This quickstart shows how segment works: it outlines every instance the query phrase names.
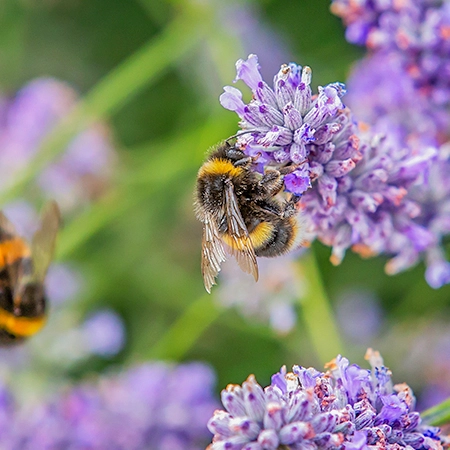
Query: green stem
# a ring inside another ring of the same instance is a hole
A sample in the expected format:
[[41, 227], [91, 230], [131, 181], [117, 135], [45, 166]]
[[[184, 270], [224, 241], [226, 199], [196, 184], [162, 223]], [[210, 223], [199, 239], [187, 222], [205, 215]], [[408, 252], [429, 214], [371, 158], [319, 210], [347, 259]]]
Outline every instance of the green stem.
[[301, 313], [305, 326], [315, 350], [322, 363], [326, 363], [339, 354], [342, 354], [344, 349], [338, 328], [333, 318], [333, 313], [321, 277], [313, 251], [310, 249], [297, 263], [298, 267], [304, 277], [307, 289], [305, 296], [300, 299], [300, 303]]
[[36, 155], [22, 172], [16, 175], [14, 184], [0, 195], [0, 204], [3, 204], [19, 196], [25, 187], [44, 167], [63, 151], [73, 136], [97, 120], [102, 119], [114, 113], [151, 82], [155, 80], [196, 45], [204, 35], [206, 27], [201, 25], [204, 20], [194, 20], [191, 13], [180, 15], [169, 24], [160, 35], [154, 38], [107, 75], [96, 85], [74, 109], [45, 139]]
[[450, 424], [450, 397], [441, 403], [433, 407], [428, 409], [421, 414], [422, 420], [428, 424], [434, 426], [440, 426], [446, 424]]
[[189, 350], [213, 322], [218, 319], [223, 310], [219, 308], [211, 301], [211, 297], [205, 294], [189, 305], [186, 309], [176, 320], [150, 351], [149, 358], [162, 359], [178, 360], [182, 359]]

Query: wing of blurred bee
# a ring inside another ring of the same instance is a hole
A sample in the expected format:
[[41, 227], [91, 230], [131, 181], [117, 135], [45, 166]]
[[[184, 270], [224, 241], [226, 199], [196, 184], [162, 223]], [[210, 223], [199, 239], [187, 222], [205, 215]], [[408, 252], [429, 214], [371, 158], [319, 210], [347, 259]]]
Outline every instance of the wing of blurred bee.
[[[17, 289], [20, 280], [23, 276], [24, 268], [24, 264], [12, 264], [17, 260], [23, 257], [29, 256], [29, 250], [23, 240], [18, 237], [15, 227], [4, 214], [0, 211], [0, 252], [5, 265], [0, 268], [1, 271], [6, 270], [10, 284], [13, 289]], [[17, 239], [17, 244], [11, 247], [7, 250], [2, 246], [2, 242], [14, 240]]]
[[42, 282], [44, 279], [54, 254], [56, 238], [61, 222], [61, 218], [59, 208], [55, 201], [52, 201], [46, 204], [42, 213], [40, 227], [33, 236], [31, 248], [32, 258], [34, 270], [33, 275], [33, 280]]
[[10, 239], [15, 236], [17, 236], [17, 234], [16, 230], [14, 226], [7, 218], [3, 213], [4, 212], [0, 212], [0, 242], [6, 239]]
[[215, 285], [215, 279], [220, 270], [221, 263], [225, 261], [226, 258], [222, 242], [220, 238], [216, 223], [213, 217], [207, 214], [203, 219], [202, 259], [201, 262], [201, 266], [205, 287], [208, 293], [210, 293], [212, 285]]
[[245, 272], [253, 275], [256, 282], [258, 279], [258, 267], [256, 257], [250, 236], [239, 208], [235, 193], [234, 192], [234, 187], [232, 182], [226, 182], [225, 189], [225, 211], [227, 223], [228, 234], [232, 241], [227, 240], [232, 254], [236, 259], [241, 269]]

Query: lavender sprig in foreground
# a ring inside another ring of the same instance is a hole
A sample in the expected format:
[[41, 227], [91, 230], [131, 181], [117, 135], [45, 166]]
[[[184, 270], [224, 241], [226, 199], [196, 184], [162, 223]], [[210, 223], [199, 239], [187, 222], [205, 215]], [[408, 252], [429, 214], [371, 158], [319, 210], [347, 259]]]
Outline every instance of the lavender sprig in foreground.
[[[350, 110], [344, 106], [341, 100], [346, 88], [340, 83], [332, 83], [322, 88], [314, 96], [310, 87], [311, 69], [293, 64], [284, 65], [275, 77], [272, 89], [262, 80], [256, 55], [250, 55], [246, 61], [237, 61], [237, 79], [243, 80], [252, 90], [252, 99], [247, 105], [243, 102], [241, 92], [233, 87], [226, 87], [220, 99], [223, 106], [239, 114], [242, 132], [238, 133], [237, 144], [250, 156], [259, 155], [259, 171], [268, 166], [300, 165], [293, 173], [285, 176], [286, 190], [298, 195], [303, 195], [301, 202], [311, 231], [319, 240], [332, 247], [331, 262], [339, 264], [349, 247], [365, 256], [372, 256], [382, 253], [394, 256], [394, 261], [387, 267], [390, 274], [404, 269], [417, 261], [417, 257], [433, 240], [432, 232], [413, 221], [420, 213], [420, 206], [405, 196], [413, 185], [426, 182], [426, 174], [437, 151], [432, 147], [421, 145], [416, 148], [409, 146], [398, 146], [386, 137], [372, 134], [354, 120]], [[414, 257], [404, 254], [406, 241], [414, 244]]]
[[390, 450], [407, 449], [443, 449], [439, 429], [421, 424], [420, 414], [414, 410], [415, 397], [407, 384], [392, 385], [390, 370], [385, 367], [379, 353], [369, 350], [367, 356], [372, 367], [371, 371], [350, 364], [347, 359], [340, 356], [327, 365], [329, 371], [325, 373], [295, 365], [289, 374], [284, 367], [272, 377], [272, 383], [263, 390], [252, 374], [242, 385], [229, 385], [222, 393], [222, 402], [225, 409], [216, 411], [207, 426], [214, 435], [213, 441], [208, 450], [245, 450], [342, 449], [353, 450], [379, 448]]
[[131, 450], [197, 450], [205, 447], [208, 438], [207, 421], [217, 404], [212, 394], [215, 376], [210, 368], [200, 363], [194, 363], [172, 366], [159, 361], [140, 365], [114, 376], [101, 376], [97, 383], [85, 382], [56, 395], [49, 401], [36, 405], [23, 405], [5, 385], [0, 384], [0, 415], [1, 447], [13, 450], [34, 449], [100, 449]]

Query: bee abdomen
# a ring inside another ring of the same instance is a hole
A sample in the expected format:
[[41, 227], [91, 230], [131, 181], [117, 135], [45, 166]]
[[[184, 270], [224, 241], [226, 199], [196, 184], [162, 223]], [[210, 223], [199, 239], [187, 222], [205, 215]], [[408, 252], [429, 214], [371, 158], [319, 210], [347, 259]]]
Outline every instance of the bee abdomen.
[[256, 255], [260, 257], [273, 257], [281, 255], [292, 249], [296, 241], [298, 230], [298, 226], [294, 217], [293, 219], [278, 222], [272, 225], [272, 231], [267, 237], [259, 243], [261, 245], [254, 245]]

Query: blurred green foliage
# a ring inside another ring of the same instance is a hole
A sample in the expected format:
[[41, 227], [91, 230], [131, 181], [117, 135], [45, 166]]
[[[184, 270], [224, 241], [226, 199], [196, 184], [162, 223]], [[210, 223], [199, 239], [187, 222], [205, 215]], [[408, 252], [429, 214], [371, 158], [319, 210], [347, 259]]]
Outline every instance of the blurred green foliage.
[[[231, 382], [241, 382], [252, 372], [263, 385], [282, 364], [322, 365], [300, 318], [295, 331], [281, 338], [266, 326], [244, 320], [235, 310], [222, 310], [204, 291], [200, 271], [201, 225], [196, 222], [192, 208], [192, 195], [197, 171], [208, 148], [234, 133], [237, 128], [237, 117], [221, 108], [217, 100], [224, 85], [233, 82], [235, 60], [244, 56], [245, 42], [241, 42], [229, 25], [222, 25], [214, 1], [162, 0], [4, 0], [0, 6], [0, 86], [5, 93], [13, 93], [29, 80], [41, 76], [52, 76], [68, 82], [79, 90], [83, 102], [67, 124], [56, 131], [44, 147], [42, 165], [60, 151], [65, 141], [83, 125], [98, 118], [107, 119], [113, 128], [119, 155], [119, 164], [112, 191], [66, 223], [60, 239], [59, 259], [78, 261], [90, 287], [79, 301], [79, 310], [84, 313], [103, 305], [111, 306], [123, 316], [127, 329], [127, 347], [112, 361], [91, 361], [71, 375], [78, 377], [112, 364], [125, 365], [150, 358], [208, 361], [216, 368], [220, 388]], [[424, 281], [422, 264], [406, 273], [390, 278], [383, 273], [383, 258], [366, 261], [350, 253], [338, 268], [328, 262], [329, 249], [316, 243], [314, 248], [324, 288], [332, 302], [348, 288], [358, 287], [374, 291], [381, 300], [386, 315], [385, 336], [395, 336], [389, 331], [400, 325], [413, 330], [437, 317], [449, 319], [449, 286], [434, 292]], [[305, 1], [265, 0], [252, 3], [262, 20], [282, 38], [297, 63], [313, 66], [315, 86], [345, 79], [352, 62], [361, 57], [362, 51], [346, 43], [341, 22], [328, 12], [329, 0]], [[409, 348], [405, 342], [393, 343], [381, 336], [375, 343], [400, 382], [406, 374], [399, 366], [399, 352]], [[15, 194], [29, 195], [27, 183], [40, 167], [36, 165], [19, 181]], [[358, 342], [346, 342], [346, 353], [353, 361], [364, 364]], [[198, 75], [199, 69], [210, 83], [208, 87]], [[324, 340], [324, 347], [334, 348], [335, 343]], [[288, 61], [275, 61], [276, 66]], [[407, 379], [415, 387], [415, 379]]]

